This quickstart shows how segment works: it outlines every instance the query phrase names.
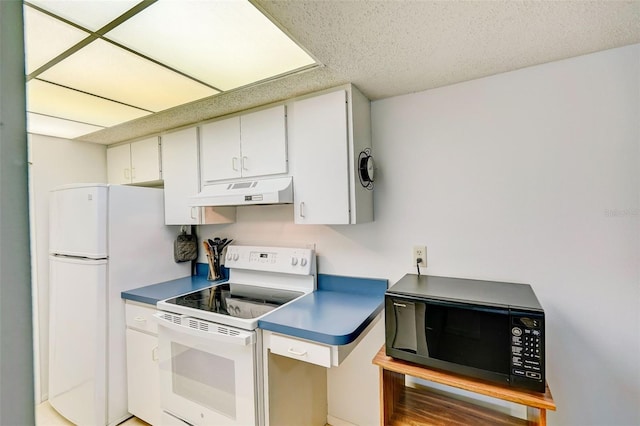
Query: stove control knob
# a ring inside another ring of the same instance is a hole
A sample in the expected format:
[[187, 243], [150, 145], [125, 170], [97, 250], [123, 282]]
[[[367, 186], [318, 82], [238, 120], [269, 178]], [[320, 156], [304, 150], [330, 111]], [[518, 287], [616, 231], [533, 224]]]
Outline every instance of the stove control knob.
[[226, 260], [230, 260], [228, 261], [232, 260], [232, 253], [227, 253], [226, 256]]
[[300, 259], [300, 265], [302, 266], [306, 266], [307, 262], [307, 259], [303, 257], [303, 258]]
[[239, 254], [238, 253], [234, 253], [233, 255], [233, 259], [234, 261], [238, 261], [239, 257]]
[[293, 266], [297, 265], [298, 261], [299, 260], [295, 257], [292, 257], [291, 260], [291, 265]]

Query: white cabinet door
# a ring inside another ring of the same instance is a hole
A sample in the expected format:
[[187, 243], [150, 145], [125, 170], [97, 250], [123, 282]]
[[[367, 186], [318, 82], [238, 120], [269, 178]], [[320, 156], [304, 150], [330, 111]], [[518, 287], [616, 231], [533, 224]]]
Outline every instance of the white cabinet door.
[[130, 144], [124, 144], [107, 149], [107, 166], [108, 182], [111, 184], [127, 184], [131, 183], [131, 159]]
[[206, 124], [201, 127], [201, 170], [203, 182], [209, 182], [219, 180], [241, 177], [240, 129], [240, 117], [233, 117], [231, 118], [222, 120]]
[[287, 173], [286, 130], [286, 123], [285, 106], [281, 105], [276, 107], [270, 108], [241, 116], [241, 167], [242, 177], [250, 177], [284, 173]]
[[189, 206], [190, 198], [198, 193], [199, 189], [198, 166], [198, 142], [197, 128], [194, 127], [171, 133], [162, 136], [162, 158], [164, 183], [165, 225], [187, 225], [200, 223], [200, 208]]
[[158, 137], [150, 138], [126, 144], [120, 145], [107, 149], [107, 162], [108, 182], [111, 184], [124, 184], [139, 183], [157, 181], [161, 179], [160, 168], [160, 162], [159, 141]]
[[128, 408], [130, 413], [150, 424], [155, 425], [161, 424], [160, 385], [160, 379], [158, 361], [158, 337], [128, 328], [126, 332], [127, 362]]
[[242, 178], [287, 173], [286, 120], [285, 105], [275, 107], [206, 124], [201, 127], [201, 155], [200, 162], [203, 183], [218, 181], [227, 179]]
[[161, 179], [160, 170], [160, 162], [159, 141], [158, 136], [134, 142], [131, 143], [131, 183], [138, 183], [154, 181]]
[[301, 224], [350, 224], [349, 205], [347, 119], [346, 91], [342, 90], [295, 102], [289, 108], [289, 154], [291, 171], [295, 181], [294, 188], [294, 222]]

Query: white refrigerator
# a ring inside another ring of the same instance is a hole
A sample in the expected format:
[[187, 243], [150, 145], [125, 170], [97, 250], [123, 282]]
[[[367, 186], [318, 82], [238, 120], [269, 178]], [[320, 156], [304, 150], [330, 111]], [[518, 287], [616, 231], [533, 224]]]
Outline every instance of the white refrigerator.
[[49, 246], [50, 262], [49, 400], [54, 409], [76, 425], [116, 425], [131, 415], [127, 412], [127, 394], [124, 302], [121, 298], [122, 291], [190, 275], [190, 262], [174, 263], [173, 243], [180, 229], [164, 225], [163, 189], [97, 184], [76, 184], [57, 188], [50, 193], [50, 235]]

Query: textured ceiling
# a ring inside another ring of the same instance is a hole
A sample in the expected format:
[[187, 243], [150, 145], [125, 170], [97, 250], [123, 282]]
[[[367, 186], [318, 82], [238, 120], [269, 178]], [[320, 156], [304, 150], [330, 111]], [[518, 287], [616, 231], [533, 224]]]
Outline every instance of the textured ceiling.
[[231, 91], [84, 136], [80, 140], [106, 144], [115, 143], [190, 124], [351, 81], [372, 100], [420, 91], [557, 60], [640, 42], [640, 1], [392, 1], [294, 0], [286, 1], [254, 0], [257, 4], [325, 66], [281, 79]]

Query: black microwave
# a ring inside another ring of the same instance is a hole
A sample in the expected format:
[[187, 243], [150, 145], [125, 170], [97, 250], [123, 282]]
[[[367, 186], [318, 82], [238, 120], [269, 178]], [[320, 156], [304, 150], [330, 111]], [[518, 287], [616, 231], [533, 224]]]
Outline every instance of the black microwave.
[[391, 357], [438, 369], [487, 380], [516, 388], [521, 388], [541, 392], [545, 392], [545, 325], [544, 312], [530, 285], [443, 277], [423, 275], [408, 274], [387, 290], [385, 296], [385, 310], [386, 354]]

